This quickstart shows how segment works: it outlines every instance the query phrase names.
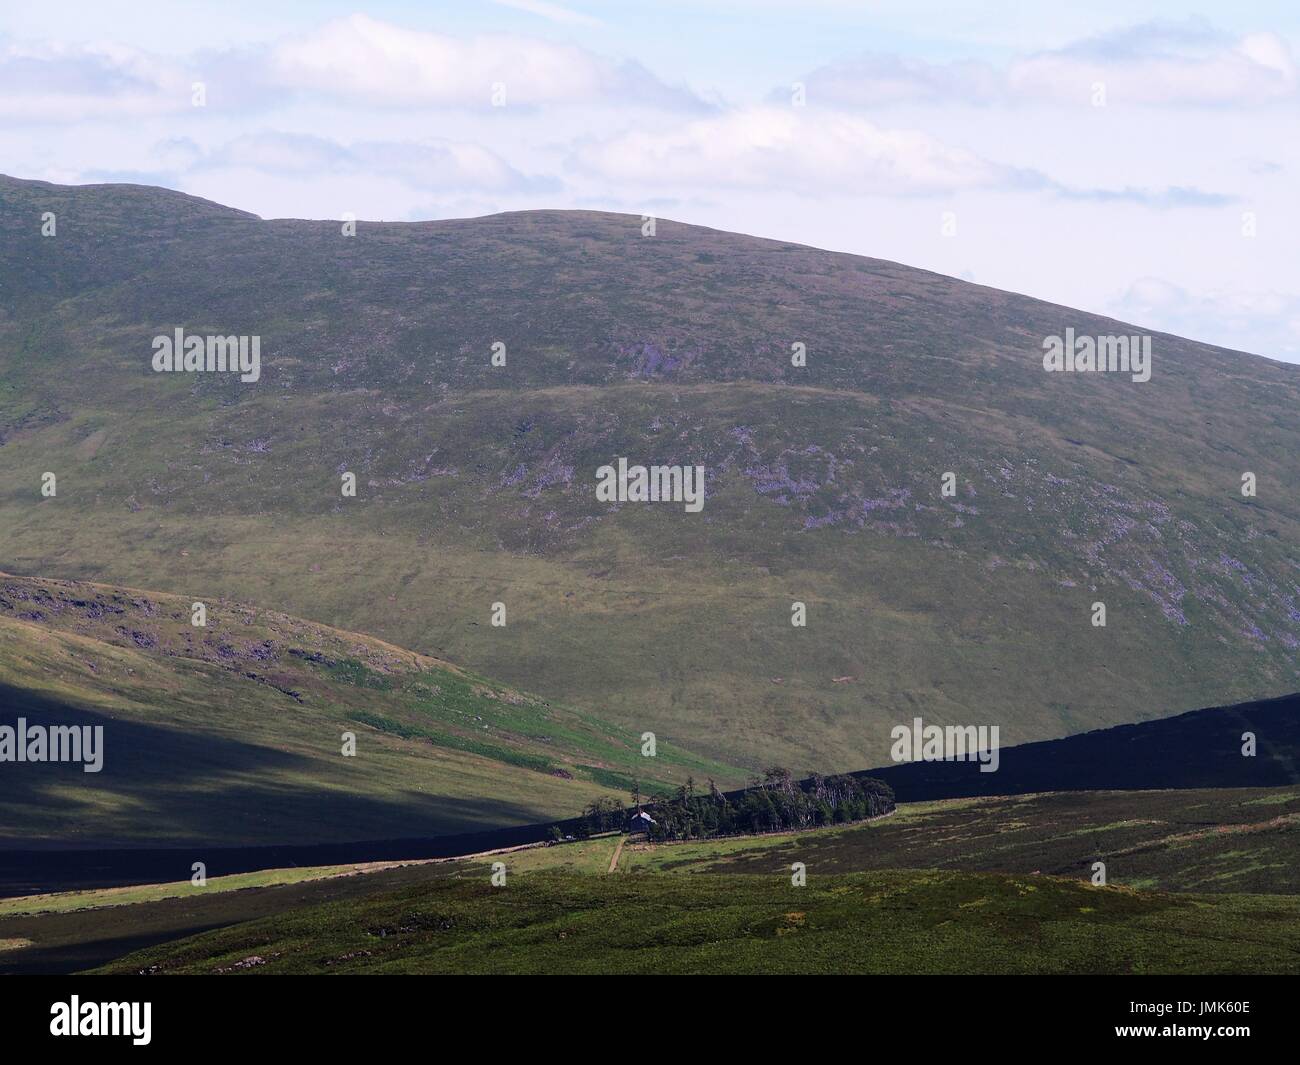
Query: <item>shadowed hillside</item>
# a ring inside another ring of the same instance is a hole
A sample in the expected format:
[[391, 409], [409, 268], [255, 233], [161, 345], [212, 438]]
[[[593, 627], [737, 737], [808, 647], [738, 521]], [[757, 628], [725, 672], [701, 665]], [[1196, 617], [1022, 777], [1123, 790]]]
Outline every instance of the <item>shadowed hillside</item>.
[[[1003, 749], [997, 771], [986, 773], [973, 761], [915, 761], [867, 771], [865, 775], [889, 782], [902, 802], [981, 795], [1009, 795], [1035, 792], [1128, 789], [1275, 787], [1300, 783], [1300, 693], [1280, 698], [1198, 710], [1156, 720]], [[1253, 737], [1254, 755], [1244, 755], [1248, 735]]]
[[[597, 796], [625, 799], [635, 773], [650, 792], [692, 773], [733, 772], [665, 745], [649, 768], [628, 731], [378, 640], [221, 599], [210, 602], [205, 627], [192, 626], [191, 602], [154, 592], [0, 575], [0, 725], [102, 727], [102, 768], [86, 773], [80, 763], [5, 763], [0, 771], [0, 850], [37, 847], [194, 846], [208, 849], [215, 870], [221, 846], [307, 844], [432, 836], [495, 829], [574, 815]], [[344, 732], [355, 735], [355, 755], [343, 756]], [[73, 870], [90, 883], [103, 879], [92, 868]], [[26, 874], [0, 874], [6, 885]]]

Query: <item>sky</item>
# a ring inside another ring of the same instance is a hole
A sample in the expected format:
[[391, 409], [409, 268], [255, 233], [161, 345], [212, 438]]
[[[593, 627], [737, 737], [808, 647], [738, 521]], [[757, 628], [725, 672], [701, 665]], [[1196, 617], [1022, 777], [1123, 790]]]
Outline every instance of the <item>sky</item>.
[[1125, 0], [964, 4], [911, 0], [625, 0], [495, 0], [405, 3], [0, 0], [0, 174], [66, 183], [130, 181], [165, 186], [270, 217], [431, 220], [534, 208], [603, 209], [664, 218], [888, 259], [1272, 358], [1300, 363], [1300, 5], [1286, 2], [1202, 5]]

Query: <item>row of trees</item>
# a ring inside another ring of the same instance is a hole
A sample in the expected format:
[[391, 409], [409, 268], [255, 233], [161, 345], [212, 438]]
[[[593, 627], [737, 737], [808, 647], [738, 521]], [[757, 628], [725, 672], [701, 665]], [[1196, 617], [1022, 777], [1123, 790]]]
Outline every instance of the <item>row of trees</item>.
[[611, 797], [593, 800], [585, 809], [576, 831], [580, 838], [611, 831], [620, 831], [626, 828], [628, 823], [628, 814], [622, 803]]
[[883, 781], [846, 775], [824, 776], [815, 774], [803, 782], [796, 781], [789, 770], [773, 766], [738, 796], [728, 800], [710, 779], [707, 790], [698, 792], [692, 779], [680, 787], [675, 797], [650, 804], [645, 808], [656, 823], [648, 828], [651, 840], [679, 840], [800, 829], [861, 820], [891, 812], [895, 806], [893, 789]]
[[[700, 791], [692, 778], [679, 788], [673, 797], [653, 799], [643, 806], [655, 823], [647, 826], [651, 840], [679, 840], [802, 829], [862, 820], [891, 812], [895, 807], [894, 791], [888, 784], [873, 778], [858, 778], [848, 775], [825, 776], [814, 774], [801, 783], [786, 769], [774, 766], [752, 780], [749, 787], [729, 800], [710, 779], [706, 790]], [[628, 828], [631, 813], [615, 798], [599, 798], [588, 805], [572, 831], [580, 838]], [[558, 825], [551, 828], [551, 838], [556, 841], [563, 839], [566, 832]], [[640, 807], [639, 792], [635, 797]]]

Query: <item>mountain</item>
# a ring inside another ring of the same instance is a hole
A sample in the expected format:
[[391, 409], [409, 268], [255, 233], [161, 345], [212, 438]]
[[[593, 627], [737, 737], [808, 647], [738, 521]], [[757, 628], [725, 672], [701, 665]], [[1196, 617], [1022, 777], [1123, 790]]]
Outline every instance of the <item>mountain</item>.
[[[101, 726], [99, 769], [87, 773], [82, 763], [8, 762], [0, 769], [0, 848], [191, 846], [217, 870], [223, 846], [319, 843], [436, 836], [572, 816], [597, 797], [626, 798], [636, 776], [647, 791], [668, 789], [675, 780], [729, 771], [663, 745], [653, 761], [641, 757], [638, 738], [620, 728], [382, 641], [223, 599], [208, 602], [205, 626], [192, 626], [192, 603], [173, 596], [117, 587], [0, 576], [0, 727]], [[355, 754], [344, 756], [345, 732], [355, 736]]]
[[981, 795], [1013, 795], [1039, 792], [1150, 789], [1275, 788], [1300, 784], [1300, 693], [1284, 697], [1192, 711], [1174, 716], [1000, 749], [997, 770], [984, 773], [977, 761], [914, 761], [884, 766], [861, 774], [888, 782], [901, 802], [914, 802]]
[[[12, 572], [155, 588], [186, 599], [238, 599], [413, 648], [725, 764], [844, 771], [887, 761], [890, 729], [920, 714], [929, 723], [998, 724], [1008, 745], [1297, 690], [1300, 637], [1300, 368], [1155, 333], [1149, 382], [1118, 373], [1045, 373], [1046, 337], [1148, 333], [1139, 327], [887, 262], [662, 221], [650, 237], [632, 215], [541, 211], [432, 223], [360, 223], [349, 238], [335, 222], [266, 220], [165, 190], [130, 186], [68, 187], [0, 178], [0, 567]], [[704, 466], [704, 509], [599, 501], [595, 471], [622, 456], [631, 463]], [[153, 338], [186, 333], [260, 337], [260, 377], [152, 371]], [[791, 627], [792, 602], [807, 605], [807, 627]], [[41, 496], [45, 472], [57, 474], [57, 496]], [[341, 495], [343, 474], [356, 474], [356, 498]], [[56, 217], [57, 236], [40, 235], [44, 212]], [[806, 345], [807, 366], [791, 365], [793, 344]], [[1092, 625], [1093, 603], [1106, 604], [1106, 626]], [[1244, 473], [1255, 474], [1257, 495], [1241, 495]], [[490, 363], [494, 343], [505, 344], [505, 366]]]

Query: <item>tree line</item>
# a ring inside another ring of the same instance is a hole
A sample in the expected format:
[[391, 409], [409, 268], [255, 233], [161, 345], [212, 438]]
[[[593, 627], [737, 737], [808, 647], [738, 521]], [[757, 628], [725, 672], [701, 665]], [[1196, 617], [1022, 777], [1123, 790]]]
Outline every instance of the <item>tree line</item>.
[[[656, 823], [646, 827], [651, 840], [680, 840], [803, 829], [862, 820], [891, 812], [895, 807], [894, 791], [883, 781], [846, 775], [823, 776], [817, 773], [799, 782], [788, 769], [773, 767], [754, 779], [745, 790], [728, 798], [709, 780], [706, 789], [698, 789], [693, 779], [680, 786], [673, 797], [651, 800], [642, 807]], [[576, 830], [580, 837], [628, 828], [631, 814], [614, 798], [600, 798], [587, 806]]]

